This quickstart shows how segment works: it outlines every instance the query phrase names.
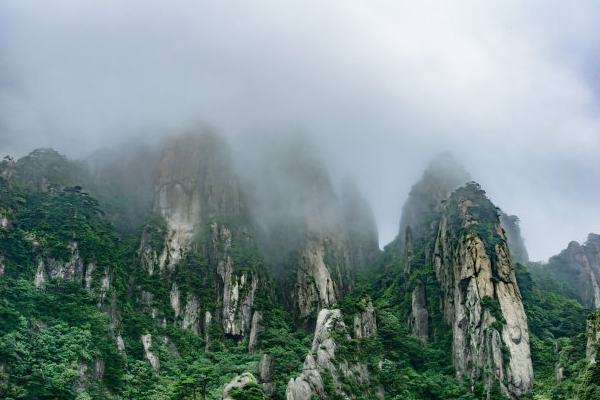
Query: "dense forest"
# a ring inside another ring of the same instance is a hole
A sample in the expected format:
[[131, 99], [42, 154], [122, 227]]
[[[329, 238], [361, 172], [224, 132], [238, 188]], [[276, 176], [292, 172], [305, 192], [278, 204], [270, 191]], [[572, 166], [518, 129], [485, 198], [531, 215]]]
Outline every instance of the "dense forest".
[[600, 399], [600, 365], [594, 361], [600, 320], [594, 301], [600, 267], [594, 234], [585, 246], [572, 246], [546, 264], [528, 261], [515, 217], [510, 218], [495, 206], [480, 187], [445, 154], [436, 159], [410, 193], [397, 239], [379, 251], [375, 223], [366, 200], [349, 183], [340, 201], [319, 158], [308, 145], [270, 161], [251, 181], [233, 169], [225, 142], [211, 133], [174, 138], [161, 151], [140, 156], [149, 166], [132, 178], [132, 165], [124, 162], [101, 167], [89, 160], [72, 161], [49, 149], [40, 149], [16, 161], [7, 156], [0, 166], [0, 397], [6, 399], [336, 399], [485, 399], [526, 398], [539, 400]]

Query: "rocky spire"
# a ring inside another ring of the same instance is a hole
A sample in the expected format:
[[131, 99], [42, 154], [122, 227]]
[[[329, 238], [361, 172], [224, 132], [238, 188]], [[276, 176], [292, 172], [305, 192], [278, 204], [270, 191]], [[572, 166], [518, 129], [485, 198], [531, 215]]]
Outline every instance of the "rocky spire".
[[549, 260], [548, 267], [549, 271], [556, 277], [558, 281], [565, 283], [567, 294], [579, 300], [583, 306], [590, 310], [595, 311], [600, 307], [600, 235], [594, 234], [590, 234], [585, 244], [581, 245], [574, 241], [570, 243], [567, 248], [558, 255], [553, 257]]
[[403, 251], [404, 243], [404, 236], [407, 226], [411, 227], [414, 241], [419, 243], [423, 237], [434, 237], [437, 227], [437, 222], [443, 207], [443, 203], [453, 191], [470, 180], [469, 175], [450, 153], [444, 152], [434, 158], [419, 181], [412, 186], [408, 199], [403, 208], [400, 223], [398, 242], [401, 251]]
[[477, 184], [472, 183], [454, 192], [444, 207], [435, 246], [434, 269], [442, 288], [443, 298], [441, 303], [445, 320], [453, 329], [453, 360], [459, 379], [472, 383], [482, 380], [489, 390], [494, 381], [499, 382], [502, 391], [512, 398], [518, 398], [533, 386], [533, 372], [530, 352], [527, 320], [515, 276], [512, 259], [495, 207], [487, 198]]

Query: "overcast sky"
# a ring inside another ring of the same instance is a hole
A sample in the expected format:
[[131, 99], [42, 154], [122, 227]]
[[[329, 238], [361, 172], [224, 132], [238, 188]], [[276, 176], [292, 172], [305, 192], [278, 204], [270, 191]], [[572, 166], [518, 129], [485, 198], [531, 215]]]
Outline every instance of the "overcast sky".
[[600, 5], [599, 1], [510, 0], [490, 2], [472, 1], [262, 1], [34, 0], [5, 0], [0, 3], [0, 153], [19, 157], [38, 147], [50, 146], [71, 157], [81, 158], [100, 147], [116, 143], [122, 138], [175, 130], [196, 120], [211, 124], [232, 137], [250, 132], [302, 132], [314, 136], [330, 167], [334, 181], [351, 172], [371, 202], [379, 224], [382, 245], [390, 241], [397, 233], [400, 210], [411, 187], [436, 153], [449, 149], [486, 191], [494, 203], [510, 214], [518, 214], [532, 260], [548, 259], [574, 240], [583, 242], [589, 232], [600, 232]]

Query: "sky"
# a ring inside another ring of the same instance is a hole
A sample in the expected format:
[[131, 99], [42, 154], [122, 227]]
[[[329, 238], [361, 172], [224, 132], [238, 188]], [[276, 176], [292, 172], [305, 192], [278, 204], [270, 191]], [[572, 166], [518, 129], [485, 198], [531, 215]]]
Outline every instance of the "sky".
[[544, 260], [566, 247], [571, 240], [585, 241], [587, 233], [600, 231], [600, 1], [588, 0], [566, 2], [556, 0], [454, 1], [270, 1], [234, 2], [221, 0], [169, 1], [127, 0], [5, 0], [0, 3], [0, 153], [19, 157], [38, 147], [52, 147], [71, 158], [81, 158], [104, 146], [118, 146], [127, 138], [150, 140], [198, 121], [215, 127], [237, 144], [239, 136], [259, 132], [308, 134], [317, 143], [336, 183], [350, 173], [371, 203], [379, 226], [382, 246], [397, 234], [401, 208], [412, 186], [435, 155], [448, 149], [487, 192], [492, 201], [508, 213], [518, 215], [531, 259]]

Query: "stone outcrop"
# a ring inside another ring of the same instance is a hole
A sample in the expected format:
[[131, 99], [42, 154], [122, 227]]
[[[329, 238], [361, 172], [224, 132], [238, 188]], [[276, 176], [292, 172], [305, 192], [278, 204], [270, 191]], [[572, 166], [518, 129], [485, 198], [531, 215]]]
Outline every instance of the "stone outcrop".
[[416, 286], [412, 293], [411, 312], [408, 322], [408, 326], [411, 330], [412, 334], [419, 338], [424, 343], [426, 343], [429, 335], [429, 313], [427, 309], [425, 290], [425, 286], [421, 284]]
[[[252, 253], [260, 254], [252, 234], [252, 228], [237, 178], [232, 169], [228, 151], [224, 143], [212, 133], [184, 135], [173, 139], [164, 149], [160, 158], [155, 185], [154, 205], [155, 217], [146, 225], [138, 252], [139, 264], [148, 275], [160, 274], [169, 291], [169, 299], [176, 325], [200, 335], [203, 331], [208, 343], [208, 326], [213, 319], [220, 325], [225, 335], [240, 340], [250, 333], [254, 312], [254, 302], [259, 288], [262, 265], [248, 266], [246, 259]], [[192, 285], [174, 280], [175, 276], [188, 275], [186, 268], [204, 268], [203, 273], [196, 272], [203, 283], [199, 288], [197, 282]], [[213, 297], [217, 308], [209, 307], [199, 300], [208, 297]], [[151, 310], [160, 319], [169, 319]]]
[[238, 183], [232, 172], [227, 151], [223, 143], [214, 135], [207, 133], [200, 135], [185, 135], [172, 140], [164, 149], [160, 158], [155, 184], [154, 211], [164, 217], [166, 224], [162, 239], [162, 246], [158, 249], [154, 246], [149, 246], [150, 234], [145, 234], [139, 251], [143, 265], [151, 276], [156, 270], [161, 271], [166, 268], [171, 270], [187, 250], [198, 250], [196, 240], [204, 227], [217, 217], [226, 218], [233, 217], [242, 211], [242, 201]]
[[597, 310], [600, 306], [600, 235], [590, 234], [585, 244], [581, 245], [574, 241], [570, 243], [567, 248], [558, 255], [551, 258], [548, 264], [548, 269], [557, 280], [564, 283], [567, 291], [570, 296], [578, 300], [583, 306], [592, 311]]
[[498, 381], [503, 392], [513, 398], [517, 398], [533, 387], [533, 374], [527, 320], [515, 276], [510, 252], [494, 206], [485, 196], [483, 191], [475, 184], [470, 184], [453, 193], [450, 199], [445, 205], [435, 246], [434, 269], [443, 291], [442, 307], [445, 320], [453, 329], [453, 360], [458, 378], [471, 383], [482, 380], [488, 389], [494, 381]]
[[598, 350], [600, 347], [600, 311], [595, 312], [597, 313], [591, 315], [588, 320], [586, 330], [586, 336], [587, 340], [586, 345], [586, 360], [590, 363], [595, 363], [596, 361]]
[[224, 387], [221, 399], [224, 400], [234, 400], [234, 398], [230, 396], [230, 392], [234, 389], [243, 389], [246, 385], [251, 384], [259, 384], [253, 374], [248, 373], [244, 373], [244, 374], [237, 376], [229, 383]]
[[144, 357], [149, 364], [156, 373], [158, 373], [160, 369], [160, 362], [157, 356], [151, 351], [152, 343], [152, 335], [148, 333], [141, 336], [141, 340], [143, 347], [144, 353]]
[[[378, 252], [376, 230], [366, 200], [355, 191], [346, 187], [346, 199], [341, 201], [335, 193], [324, 163], [315, 147], [303, 137], [292, 139], [270, 138], [268, 148], [260, 147], [255, 154], [261, 154], [261, 160], [251, 160], [244, 165], [254, 166], [254, 170], [242, 172], [248, 178], [246, 187], [251, 203], [250, 210], [256, 226], [261, 227], [260, 246], [272, 266], [272, 275], [284, 295], [282, 300], [295, 319], [308, 330], [313, 330], [318, 310], [332, 306], [353, 288], [355, 271], [363, 266]], [[344, 209], [348, 212], [357, 211], [356, 220], [344, 218]]]
[[273, 377], [274, 359], [272, 355], [264, 353], [259, 364], [259, 379], [263, 385], [263, 389], [267, 398], [272, 398], [275, 392], [276, 385], [273, 381]]
[[[84, 281], [86, 274], [84, 263], [79, 254], [78, 245], [76, 241], [72, 241], [68, 247], [71, 252], [71, 258], [67, 261], [58, 261], [52, 258], [45, 257], [40, 260], [38, 264], [35, 280], [34, 280], [36, 287], [40, 287], [42, 283], [54, 278], [67, 279], [71, 279], [79, 281], [80, 283]], [[92, 264], [87, 268], [93, 269]]]
[[[374, 393], [378, 390], [372, 387], [366, 365], [359, 362], [351, 363], [336, 354], [336, 350], [341, 344], [339, 340], [343, 341], [351, 338], [350, 333], [343, 320], [342, 312], [338, 309], [324, 309], [319, 312], [313, 341], [310, 353], [306, 357], [301, 375], [290, 380], [286, 389], [286, 400], [309, 400], [315, 397], [321, 399], [329, 399], [335, 393], [327, 392], [332, 383], [336, 393], [348, 399], [356, 399], [363, 398], [363, 395], [357, 396], [344, 390], [341, 380], [348, 380], [356, 383], [362, 390]], [[369, 302], [362, 316], [357, 317], [361, 320], [355, 328], [360, 335], [367, 333], [372, 334], [376, 332], [375, 317], [372, 306]]]
[[105, 368], [105, 363], [99, 359], [92, 362], [91, 369], [88, 363], [81, 362], [75, 363], [77, 366], [77, 372], [79, 377], [73, 381], [73, 390], [80, 393], [89, 388], [94, 382], [101, 381], [103, 377]]
[[400, 223], [399, 236], [396, 241], [400, 252], [404, 251], [406, 227], [411, 227], [413, 240], [420, 245], [422, 240], [435, 237], [437, 231], [439, 216], [443, 209], [443, 203], [455, 189], [470, 181], [469, 175], [462, 166], [458, 164], [450, 153], [444, 152], [434, 158], [419, 181], [412, 186], [409, 196], [403, 207]]
[[[308, 241], [302, 251], [299, 261], [294, 291], [292, 296], [299, 312], [299, 317], [307, 317], [317, 310], [330, 307], [337, 303], [343, 293], [341, 286], [345, 276], [340, 267], [349, 262], [348, 256], [344, 244], [339, 242], [335, 243], [331, 239], [326, 241], [314, 240]], [[337, 260], [336, 255], [341, 255], [343, 259]]]

